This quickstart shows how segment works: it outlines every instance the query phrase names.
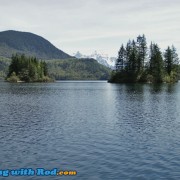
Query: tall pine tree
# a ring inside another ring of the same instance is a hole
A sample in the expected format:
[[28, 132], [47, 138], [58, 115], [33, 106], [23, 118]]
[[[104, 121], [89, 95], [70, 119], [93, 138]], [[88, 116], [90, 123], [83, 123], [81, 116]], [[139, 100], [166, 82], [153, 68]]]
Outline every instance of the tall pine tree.
[[150, 73], [153, 77], [153, 81], [156, 82], [163, 82], [164, 71], [164, 67], [162, 54], [160, 50], [160, 49], [157, 44], [151, 44], [151, 48], [150, 46], [151, 51], [150, 62], [149, 61], [150, 65]]
[[115, 64], [116, 68], [116, 71], [122, 71], [124, 69], [126, 58], [126, 51], [123, 45], [123, 43], [118, 53], [118, 57], [116, 61], [116, 66]]
[[138, 67], [138, 72], [141, 73], [139, 72], [143, 71], [145, 64], [145, 63], [147, 56], [147, 44], [145, 35], [143, 33], [143, 36], [140, 36], [140, 34], [137, 38], [137, 42], [138, 54], [138, 59], [137, 63]]
[[168, 47], [165, 51], [164, 56], [165, 60], [164, 58], [165, 65], [165, 69], [168, 74], [169, 75], [170, 75], [173, 67], [173, 53], [170, 47], [168, 45]]

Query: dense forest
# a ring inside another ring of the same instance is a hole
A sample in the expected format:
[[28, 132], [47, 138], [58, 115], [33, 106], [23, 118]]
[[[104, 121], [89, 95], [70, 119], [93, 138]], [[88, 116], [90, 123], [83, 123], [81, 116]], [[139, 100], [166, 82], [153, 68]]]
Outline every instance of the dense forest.
[[73, 58], [75, 59], [56, 60], [52, 60], [46, 61], [48, 66], [49, 71], [49, 75], [57, 80], [106, 80], [110, 78], [111, 69], [100, 64], [95, 60], [93, 59], [79, 59]]
[[8, 67], [10, 64], [11, 60], [8, 58], [0, 57], [0, 79], [3, 79], [5, 76], [6, 78], [6, 76], [8, 72]]
[[10, 63], [7, 77], [7, 81], [12, 82], [16, 82], [20, 81], [27, 82], [48, 82], [52, 80], [48, 77], [48, 71], [47, 64], [43, 61], [38, 61], [36, 58], [32, 57], [26, 57], [25, 55], [21, 55], [15, 54], [17, 55], [13, 55], [12, 58], [11, 63]]
[[148, 49], [145, 35], [137, 37], [137, 41], [133, 40], [129, 40], [125, 48], [123, 44], [122, 45], [118, 53], [118, 57], [116, 61], [115, 70], [116, 71], [113, 71], [110, 79], [109, 82], [117, 83], [136, 82], [146, 82], [157, 83], [168, 82], [166, 83], [174, 82], [178, 81], [179, 77], [179, 62], [178, 55], [177, 55], [175, 47], [173, 45], [170, 47], [168, 46], [164, 53], [162, 53], [157, 43], [151, 43], [150, 47]]
[[[71, 59], [45, 60], [45, 61], [47, 65], [49, 78], [50, 77], [56, 80], [106, 80], [110, 78], [111, 70], [111, 69], [100, 64], [95, 60], [93, 59], [83, 59], [69, 58]], [[8, 68], [11, 62], [11, 59], [2, 57], [0, 57], [0, 78], [3, 79], [8, 75], [9, 77], [9, 68]]]

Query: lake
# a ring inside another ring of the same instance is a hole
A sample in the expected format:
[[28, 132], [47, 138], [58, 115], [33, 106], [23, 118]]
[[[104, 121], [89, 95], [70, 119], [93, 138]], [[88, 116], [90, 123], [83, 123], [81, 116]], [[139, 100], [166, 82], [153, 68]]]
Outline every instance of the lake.
[[77, 171], [77, 176], [27, 177], [16, 177], [9, 176], [9, 179], [77, 179], [104, 180], [108, 179], [112, 180], [127, 179], [180, 179], [180, 83], [156, 85], [148, 84], [111, 84], [104, 81], [61, 81], [54, 83], [27, 83], [12, 84], [0, 81], [0, 170], [8, 169], [37, 168], [67, 170], [73, 170]]

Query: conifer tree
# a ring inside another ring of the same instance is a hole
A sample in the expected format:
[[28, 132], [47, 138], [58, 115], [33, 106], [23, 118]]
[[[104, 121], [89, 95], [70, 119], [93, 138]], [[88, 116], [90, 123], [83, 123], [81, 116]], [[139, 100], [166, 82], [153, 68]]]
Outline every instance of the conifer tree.
[[138, 54], [138, 63], [137, 61], [138, 65], [137, 63], [138, 67], [138, 72], [142, 71], [144, 69], [145, 63], [147, 56], [147, 44], [145, 35], [143, 33], [143, 36], [140, 36], [140, 34], [137, 38], [137, 42]]
[[[137, 42], [128, 40], [127, 44], [125, 49], [123, 45], [122, 45], [118, 53], [118, 58], [116, 64], [116, 69], [117, 73], [113, 73], [112, 76], [112, 81], [117, 82], [159, 82], [157, 83], [166, 82], [177, 82], [179, 74], [180, 74], [179, 61], [178, 55], [174, 46], [171, 47], [167, 46], [169, 47], [165, 50], [164, 57], [164, 61], [163, 58], [162, 53], [158, 45], [151, 42], [151, 44], [149, 50], [147, 49], [147, 45], [145, 35], [141, 36], [139, 35], [137, 38]], [[146, 68], [144, 68], [145, 66], [145, 61], [146, 63]]]
[[130, 57], [132, 50], [132, 44], [130, 39], [127, 43], [126, 48], [126, 68], [125, 66], [126, 72], [129, 72], [131, 68], [131, 64]]
[[136, 44], [136, 43], [133, 39], [132, 43], [132, 47], [129, 58], [129, 68], [131, 73], [136, 73], [137, 71], [137, 66], [138, 56], [138, 52]]
[[42, 81], [49, 81], [50, 79], [48, 76], [48, 71], [47, 64], [44, 62], [40, 62], [35, 58], [27, 57], [24, 55], [19, 55], [17, 54], [12, 56], [12, 60], [10, 65], [9, 67], [9, 71], [7, 76], [7, 80], [8, 78], [11, 82], [11, 76], [13, 76], [13, 79], [16, 75], [18, 77], [15, 79], [21, 79], [19, 80], [27, 82]]
[[124, 68], [125, 63], [126, 59], [126, 52], [124, 47], [123, 44], [122, 45], [118, 53], [118, 57], [116, 61], [116, 66], [115, 64], [116, 68], [116, 71], [122, 71]]
[[165, 51], [164, 56], [165, 60], [164, 58], [165, 65], [165, 69], [168, 74], [169, 75], [170, 75], [172, 71], [176, 71], [176, 68], [179, 63], [178, 53], [177, 55], [176, 50], [174, 46], [173, 45], [170, 49], [169, 45], [168, 47]]
[[170, 75], [172, 70], [173, 64], [173, 56], [171, 48], [168, 46], [168, 47], [165, 51], [164, 55], [165, 61], [164, 59], [165, 64], [165, 68], [166, 72]]
[[164, 69], [163, 65], [164, 67], [163, 61], [162, 54], [160, 50], [160, 49], [157, 44], [151, 44], [151, 48], [150, 46], [151, 51], [150, 64], [150, 74], [153, 76], [154, 82], [163, 82]]
[[171, 48], [172, 52], [173, 64], [178, 65], [179, 63], [179, 59], [178, 55], [176, 51], [176, 49], [173, 44]]

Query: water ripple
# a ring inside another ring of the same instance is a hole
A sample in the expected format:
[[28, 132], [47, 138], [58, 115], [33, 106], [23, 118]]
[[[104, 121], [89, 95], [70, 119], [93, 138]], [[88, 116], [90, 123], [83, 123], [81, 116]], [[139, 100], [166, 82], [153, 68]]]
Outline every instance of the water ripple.
[[[179, 165], [180, 161], [180, 122], [179, 118], [180, 114], [180, 85], [148, 85], [136, 84], [122, 85], [109, 84], [105, 82], [71, 82], [61, 82], [49, 84], [16, 84], [0, 83], [0, 135], [1, 149], [0, 153], [1, 161], [1, 169], [24, 168], [33, 168], [35, 169], [39, 167], [52, 169], [54, 168], [76, 170], [79, 174], [75, 177], [66, 177], [66, 179], [128, 179], [180, 179], [180, 173]], [[28, 179], [49, 179], [49, 177], [29, 177]], [[58, 179], [61, 177], [54, 177], [51, 179]], [[17, 176], [15, 179], [24, 179]]]

